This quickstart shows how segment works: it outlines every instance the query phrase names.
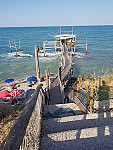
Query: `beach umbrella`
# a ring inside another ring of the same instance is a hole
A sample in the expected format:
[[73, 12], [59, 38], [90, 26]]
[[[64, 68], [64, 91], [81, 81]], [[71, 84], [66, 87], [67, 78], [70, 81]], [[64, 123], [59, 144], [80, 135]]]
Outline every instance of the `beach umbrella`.
[[5, 82], [8, 83], [13, 82], [15, 80], [11, 78], [10, 79], [6, 79]]
[[14, 90], [10, 93], [12, 97], [13, 96], [17, 96], [22, 94], [22, 91], [20, 90]]
[[37, 81], [37, 78], [35, 76], [31, 76], [27, 78], [27, 80], [28, 82]]
[[3, 98], [9, 96], [10, 96], [10, 92], [7, 90], [3, 91], [0, 92], [0, 97]]

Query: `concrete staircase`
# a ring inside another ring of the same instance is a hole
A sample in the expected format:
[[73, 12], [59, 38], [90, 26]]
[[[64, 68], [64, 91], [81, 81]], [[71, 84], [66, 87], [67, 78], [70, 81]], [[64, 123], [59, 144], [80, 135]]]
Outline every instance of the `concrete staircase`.
[[[89, 114], [84, 114], [84, 113], [80, 111], [76, 104], [72, 103], [67, 103], [69, 104], [64, 104], [50, 105], [45, 108], [45, 114], [47, 113], [52, 114], [47, 118], [43, 117], [42, 127], [42, 131], [40, 145], [40, 150], [113, 150], [113, 112], [108, 112]], [[68, 108], [72, 110], [68, 112]]]

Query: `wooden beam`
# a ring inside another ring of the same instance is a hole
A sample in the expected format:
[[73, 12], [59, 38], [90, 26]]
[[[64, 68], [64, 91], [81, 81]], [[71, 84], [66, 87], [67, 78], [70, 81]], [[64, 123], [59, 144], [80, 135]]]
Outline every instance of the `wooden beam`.
[[85, 113], [87, 113], [87, 111], [85, 107], [75, 95], [74, 100], [75, 104], [76, 103], [80, 110], [84, 112]]

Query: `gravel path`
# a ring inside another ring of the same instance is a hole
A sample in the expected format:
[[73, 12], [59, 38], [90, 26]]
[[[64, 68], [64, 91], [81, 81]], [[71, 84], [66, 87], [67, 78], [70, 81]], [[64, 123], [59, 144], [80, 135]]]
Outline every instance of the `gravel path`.
[[[82, 114], [82, 113], [69, 116], [65, 116], [57, 118], [49, 118], [43, 119], [42, 128], [42, 136], [40, 144], [40, 150], [106, 150], [108, 149], [113, 150], [113, 113], [112, 111], [110, 112], [99, 113], [89, 114]], [[57, 110], [64, 107], [64, 108], [69, 107], [74, 110], [78, 109], [80, 113], [80, 110], [77, 108], [76, 104], [64, 104], [49, 106], [44, 110], [46, 111], [50, 111], [48, 112], [53, 113]]]

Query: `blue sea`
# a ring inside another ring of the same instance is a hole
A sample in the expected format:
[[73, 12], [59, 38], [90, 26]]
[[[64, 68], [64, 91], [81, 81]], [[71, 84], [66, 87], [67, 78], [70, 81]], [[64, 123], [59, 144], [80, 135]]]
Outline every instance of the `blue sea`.
[[[0, 81], [2, 81], [6, 79], [7, 78], [20, 78], [31, 75], [36, 75], [35, 66], [35, 45], [41, 46], [42, 45], [44, 40], [50, 40], [55, 41], [54, 36], [60, 33], [60, 27], [56, 26], [52, 26], [54, 27], [10, 27], [0, 28]], [[74, 76], [79, 76], [85, 74], [92, 76], [93, 76], [94, 69], [95, 71], [97, 76], [102, 74], [102, 70], [111, 72], [113, 68], [113, 26], [74, 26], [73, 29], [74, 34], [77, 34], [77, 43], [80, 44], [85, 43], [87, 38], [88, 47], [88, 51], [86, 55], [85, 50], [85, 48], [76, 48], [76, 50], [77, 54], [73, 57]], [[51, 73], [56, 71], [58, 67], [58, 56], [51, 56], [47, 57], [40, 57], [39, 59], [40, 65], [41, 75], [44, 75], [46, 67], [48, 66]], [[8, 53], [10, 53], [9, 42], [10, 39], [12, 46], [14, 42], [14, 37], [16, 41], [17, 46], [20, 38], [21, 42], [21, 49], [23, 50], [23, 54], [24, 53], [33, 55], [33, 57], [17, 57], [9, 56]], [[72, 26], [63, 26], [62, 29], [62, 33], [68, 33], [72, 30]]]

